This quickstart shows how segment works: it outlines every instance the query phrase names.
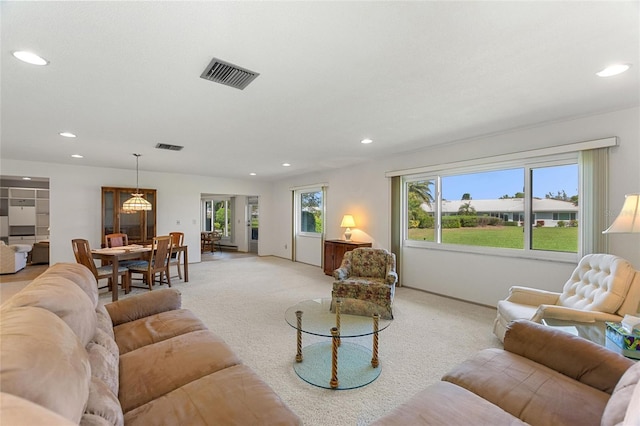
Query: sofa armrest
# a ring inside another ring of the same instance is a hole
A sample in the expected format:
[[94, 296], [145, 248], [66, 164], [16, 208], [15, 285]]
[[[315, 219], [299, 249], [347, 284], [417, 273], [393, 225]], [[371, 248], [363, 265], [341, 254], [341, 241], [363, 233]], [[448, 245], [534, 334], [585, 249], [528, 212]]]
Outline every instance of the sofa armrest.
[[560, 297], [560, 293], [547, 291], [533, 288], [518, 286], [512, 286], [509, 291], [509, 295], [506, 300], [515, 303], [536, 306], [544, 304], [552, 305], [556, 304]]
[[624, 372], [634, 364], [634, 362], [595, 343], [574, 335], [526, 320], [517, 320], [510, 323], [505, 334], [504, 345], [505, 350], [527, 358], [592, 387], [611, 394]]
[[181, 294], [178, 290], [172, 289], [160, 289], [137, 295], [113, 302], [105, 305], [114, 326], [167, 311], [181, 309]]
[[398, 276], [396, 272], [392, 271], [391, 271], [387, 273], [386, 276], [385, 282], [390, 285], [394, 285], [396, 284], [398, 280]]
[[619, 322], [623, 319], [618, 315], [594, 311], [588, 311], [576, 309], [568, 307], [553, 305], [546, 305], [544, 304], [539, 306], [531, 321], [536, 322], [541, 322], [542, 319], [551, 319], [566, 320], [587, 323], [592, 323], [596, 321], [603, 321]]
[[349, 278], [349, 269], [345, 267], [341, 268], [339, 268], [333, 271], [333, 277], [338, 280], [345, 280], [348, 276]]

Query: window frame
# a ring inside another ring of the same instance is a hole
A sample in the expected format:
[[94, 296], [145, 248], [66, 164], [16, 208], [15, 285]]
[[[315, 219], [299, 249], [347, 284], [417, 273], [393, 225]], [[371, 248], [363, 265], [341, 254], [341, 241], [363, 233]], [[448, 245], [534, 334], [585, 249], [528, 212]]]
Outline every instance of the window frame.
[[[306, 237], [323, 238], [324, 234], [325, 214], [325, 192], [322, 186], [318, 187], [312, 187], [299, 189], [295, 191], [296, 196], [295, 199], [296, 205], [295, 209], [296, 215], [296, 235]], [[321, 198], [320, 217], [322, 232], [311, 232], [302, 230], [302, 195], [308, 193], [320, 193]]]
[[[568, 262], [576, 262], [581, 255], [581, 245], [579, 240], [576, 252], [562, 252], [531, 249], [532, 215], [531, 209], [532, 205], [532, 170], [537, 168], [559, 166], [573, 164], [578, 165], [578, 198], [582, 199], [582, 190], [580, 165], [578, 152], [567, 152], [565, 153], [535, 157], [528, 157], [505, 161], [488, 162], [480, 164], [435, 168], [427, 172], [401, 175], [401, 247], [419, 248], [510, 257], [520, 257], [524, 258]], [[523, 168], [524, 200], [524, 234], [523, 249], [518, 249], [484, 246], [474, 246], [459, 244], [442, 243], [442, 177], [504, 170], [517, 168]], [[434, 206], [433, 210], [435, 217], [434, 241], [408, 240], [408, 184], [412, 182], [435, 180]], [[583, 203], [578, 204], [578, 217], [583, 218]], [[578, 220], [578, 234], [580, 240], [582, 221]]]

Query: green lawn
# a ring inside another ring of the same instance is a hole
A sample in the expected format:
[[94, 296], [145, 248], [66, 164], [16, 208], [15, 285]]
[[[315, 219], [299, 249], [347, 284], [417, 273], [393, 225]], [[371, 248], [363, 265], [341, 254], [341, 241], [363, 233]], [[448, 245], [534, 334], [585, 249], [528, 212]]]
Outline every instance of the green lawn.
[[[524, 249], [523, 227], [494, 227], [487, 227], [443, 229], [443, 243], [465, 245]], [[578, 238], [578, 227], [561, 228], [551, 227], [533, 228], [532, 244], [534, 249], [541, 250], [572, 252], [577, 252]], [[434, 241], [434, 229], [409, 229], [409, 239], [416, 240]]]

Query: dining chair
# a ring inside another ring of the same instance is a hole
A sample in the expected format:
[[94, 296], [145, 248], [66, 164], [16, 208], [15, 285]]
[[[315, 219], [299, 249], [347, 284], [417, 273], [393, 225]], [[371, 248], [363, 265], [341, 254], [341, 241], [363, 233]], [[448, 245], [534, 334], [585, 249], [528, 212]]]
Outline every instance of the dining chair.
[[168, 235], [153, 238], [152, 248], [148, 261], [142, 261], [136, 264], [128, 266], [128, 270], [132, 273], [142, 274], [144, 280], [151, 291], [154, 284], [156, 274], [160, 273], [160, 278], [159, 283], [163, 282], [163, 275], [166, 277], [168, 286], [171, 287], [169, 268], [169, 262], [171, 254], [171, 245], [172, 237]]
[[213, 241], [212, 237], [213, 233], [209, 231], [205, 231], [201, 232], [201, 252], [205, 252], [206, 247], [210, 247], [212, 253], [214, 250]]
[[[181, 280], [183, 278], [182, 274], [181, 265], [181, 258], [184, 257], [181, 251], [175, 252], [172, 251], [170, 259], [170, 265], [177, 265], [178, 276]], [[184, 233], [180, 232], [170, 232], [169, 235], [171, 238], [171, 247], [180, 247], [184, 245]]]
[[212, 250], [214, 253], [215, 249], [215, 245], [219, 246], [218, 247], [218, 250], [221, 251], [221, 244], [222, 234], [220, 231], [216, 230], [212, 232]]
[[123, 233], [114, 233], [105, 235], [106, 244], [108, 248], [126, 246], [128, 245], [128, 238], [127, 234]]
[[[104, 288], [99, 286], [99, 280], [107, 278], [108, 280], [107, 288], [112, 291], [118, 291], [116, 282], [115, 290], [112, 281], [113, 265], [107, 265], [99, 267], [96, 266], [92, 257], [89, 242], [84, 239], [73, 239], [72, 244], [73, 250], [77, 263], [84, 265], [86, 267], [92, 272], [96, 279], [99, 289]], [[122, 286], [126, 295], [130, 290], [131, 277], [127, 266], [119, 265], [117, 273], [120, 278]]]
[[[128, 235], [124, 233], [114, 233], [105, 235], [106, 246], [109, 248], [121, 247], [129, 245], [128, 240]], [[138, 264], [142, 261], [138, 260], [124, 260], [119, 262], [119, 266], [127, 267], [136, 264]]]

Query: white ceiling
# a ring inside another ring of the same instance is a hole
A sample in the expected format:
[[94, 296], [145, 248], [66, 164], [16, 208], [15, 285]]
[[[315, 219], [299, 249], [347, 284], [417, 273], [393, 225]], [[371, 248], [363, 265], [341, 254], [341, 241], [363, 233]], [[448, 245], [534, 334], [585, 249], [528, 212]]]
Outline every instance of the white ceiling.
[[[538, 2], [396, 2], [1, 2], [1, 157], [5, 158], [130, 169], [136, 168], [133, 153], [141, 153], [140, 169], [238, 178], [271, 180], [302, 173], [341, 167], [456, 140], [581, 115], [596, 113], [639, 105], [640, 87], [640, 2]], [[261, 74], [243, 91], [198, 78], [214, 56]], [[31, 49], [51, 62], [40, 68], [17, 61], [10, 52]], [[594, 73], [614, 62], [633, 63], [631, 70], [617, 77], [599, 78]], [[157, 142], [185, 146], [181, 153], [154, 149]], [[63, 130], [78, 134], [74, 140], [57, 135]], [[373, 138], [373, 145], [359, 144], [363, 137]], [[85, 156], [80, 160], [69, 157], [76, 152]]]

